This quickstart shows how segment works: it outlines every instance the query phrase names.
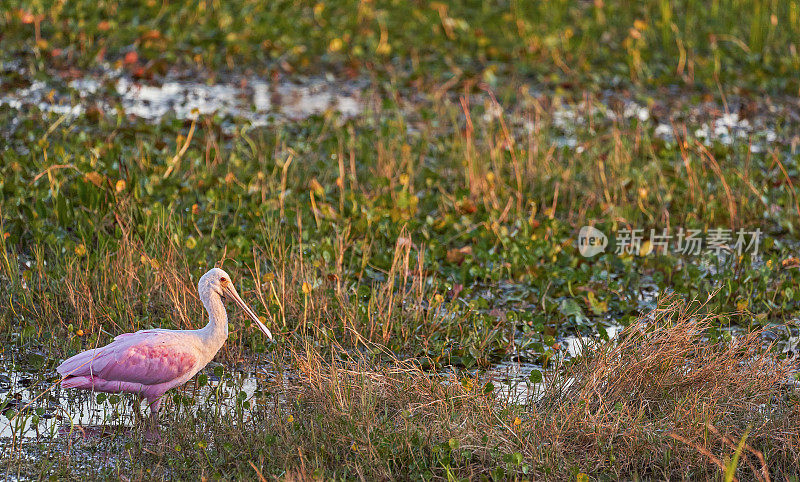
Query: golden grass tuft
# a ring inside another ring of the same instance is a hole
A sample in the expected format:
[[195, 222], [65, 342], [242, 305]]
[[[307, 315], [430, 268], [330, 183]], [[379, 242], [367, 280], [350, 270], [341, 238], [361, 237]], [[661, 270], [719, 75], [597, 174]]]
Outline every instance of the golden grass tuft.
[[800, 413], [796, 404], [796, 388], [787, 384], [794, 369], [790, 361], [780, 359], [765, 346], [761, 330], [735, 337], [729, 342], [710, 342], [707, 335], [710, 327], [723, 321], [721, 316], [704, 313], [703, 303], [687, 303], [669, 296], [657, 309], [624, 331], [618, 343], [606, 343], [590, 350], [574, 364], [559, 372], [549, 374], [543, 397], [532, 405], [532, 417], [542, 429], [528, 434], [530, 447], [547, 439], [559, 459], [570, 460], [587, 472], [609, 472], [622, 476], [638, 475], [674, 478], [716, 475], [717, 468], [724, 471], [725, 461], [731, 459], [740, 439], [749, 433], [740, 464], [742, 477], [764, 480], [800, 472]]

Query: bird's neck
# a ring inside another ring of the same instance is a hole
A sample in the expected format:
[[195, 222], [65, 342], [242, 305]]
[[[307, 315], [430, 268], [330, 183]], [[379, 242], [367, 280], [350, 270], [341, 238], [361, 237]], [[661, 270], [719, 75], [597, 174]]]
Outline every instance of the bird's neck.
[[205, 307], [209, 315], [209, 323], [201, 330], [201, 335], [206, 342], [220, 346], [224, 343], [228, 336], [228, 320], [226, 311], [222, 301], [220, 295], [212, 292], [202, 300]]

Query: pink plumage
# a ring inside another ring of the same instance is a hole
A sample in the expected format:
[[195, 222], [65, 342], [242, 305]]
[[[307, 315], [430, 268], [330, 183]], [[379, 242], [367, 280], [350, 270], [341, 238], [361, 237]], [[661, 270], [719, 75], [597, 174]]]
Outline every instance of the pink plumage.
[[88, 350], [72, 357], [61, 364], [57, 370], [63, 378], [62, 386], [66, 388], [80, 388], [113, 393], [121, 392], [138, 393], [152, 404], [169, 389], [182, 383], [193, 376], [204, 365], [199, 365], [199, 353], [192, 333], [163, 330], [146, 330], [135, 333], [120, 335], [110, 344], [100, 348]]
[[151, 409], [152, 418], [155, 423], [161, 398], [166, 391], [189, 380], [212, 359], [224, 343], [228, 334], [227, 314], [222, 303], [222, 294], [232, 298], [271, 340], [272, 335], [255, 314], [240, 298], [228, 276], [222, 269], [214, 268], [201, 277], [198, 286], [200, 298], [209, 314], [209, 322], [204, 328], [197, 330], [176, 330], [154, 329], [119, 335], [108, 345], [82, 352], [66, 360], [56, 368], [62, 379], [62, 388], [75, 388], [112, 393], [135, 393], [146, 399]]

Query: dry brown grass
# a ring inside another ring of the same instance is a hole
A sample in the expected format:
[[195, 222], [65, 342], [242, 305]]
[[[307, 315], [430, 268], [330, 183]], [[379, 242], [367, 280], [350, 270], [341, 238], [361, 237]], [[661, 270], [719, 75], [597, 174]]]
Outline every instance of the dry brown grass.
[[[366, 351], [347, 351], [338, 347], [325, 357], [309, 344], [287, 356], [299, 377], [290, 385], [280, 381], [273, 387], [285, 403], [271, 405], [260, 423], [259, 433], [279, 434], [263, 472], [279, 469], [310, 475], [318, 468], [368, 480], [407, 479], [427, 470], [437, 478], [495, 476], [500, 466], [506, 475], [553, 480], [573, 480], [577, 472], [599, 477], [674, 479], [722, 479], [741, 439], [748, 434], [735, 476], [743, 480], [782, 480], [800, 471], [800, 420], [795, 389], [786, 384], [792, 369], [789, 362], [780, 360], [764, 346], [759, 331], [720, 343], [708, 341], [707, 330], [719, 317], [703, 314], [703, 305], [669, 298], [655, 311], [625, 331], [618, 341], [590, 348], [582, 358], [547, 371], [544, 388], [524, 405], [483, 392], [481, 377], [426, 372], [414, 362], [395, 359], [390, 363], [376, 363], [363, 353], [379, 351], [379, 345], [368, 344]], [[522, 463], [508, 462], [518, 453]]]
[[[489, 471], [491, 456], [482, 439], [484, 432], [497, 430], [494, 403], [478, 391], [467, 388], [453, 375], [441, 376], [424, 372], [416, 363], [397, 360], [390, 364], [375, 364], [356, 352], [351, 357], [342, 351], [328, 359], [323, 359], [311, 348], [299, 353], [293, 353], [293, 358], [300, 375], [299, 382], [286, 393], [287, 399], [294, 400], [295, 420], [299, 420], [305, 430], [311, 430], [312, 436], [299, 439], [300, 451], [309, 455], [307, 466], [318, 466], [321, 445], [329, 459], [340, 460], [351, 474], [360, 474], [369, 479], [403, 479], [411, 476], [415, 469], [432, 466], [435, 470], [438, 461], [450, 457], [442, 452], [452, 450], [448, 443], [457, 440], [459, 450], [468, 450], [477, 457], [472, 461], [458, 460], [458, 473], [472, 477]], [[322, 423], [314, 426], [315, 419]]]
[[760, 331], [736, 337], [729, 343], [707, 341], [705, 334], [711, 325], [720, 321], [720, 316], [705, 314], [701, 303], [685, 303], [675, 298], [667, 298], [659, 308], [624, 332], [618, 344], [605, 344], [588, 351], [585, 356], [562, 372], [550, 374], [544, 395], [534, 406], [531, 417], [541, 428], [528, 434], [530, 448], [547, 439], [557, 459], [570, 460], [588, 472], [609, 472], [620, 476], [634, 474], [674, 478], [718, 475], [719, 466], [732, 457], [738, 441], [749, 431], [746, 448], [740, 463], [740, 476], [759, 480], [782, 477], [800, 472], [800, 418], [794, 389], [787, 386], [792, 370], [790, 361], [780, 360], [766, 348]]
[[[334, 246], [334, 266], [317, 266], [304, 259], [302, 241], [296, 239], [299, 249], [288, 249], [286, 239], [275, 236], [269, 237], [264, 246], [254, 252], [257, 266], [265, 265], [273, 268], [270, 273], [253, 273], [253, 278], [257, 280], [254, 293], [262, 306], [271, 307], [269, 315], [271, 323], [282, 333], [315, 334], [329, 339], [332, 333], [339, 334], [338, 342], [348, 346], [357, 346], [364, 343], [378, 343], [401, 351], [408, 347], [425, 341], [435, 334], [443, 332], [442, 319], [447, 313], [433, 301], [439, 283], [423, 266], [425, 247], [414, 244], [406, 233], [402, 232], [395, 244], [390, 268], [384, 273], [385, 280], [371, 285], [365, 302], [359, 303], [355, 298], [362, 295], [355, 291], [361, 282], [361, 272], [347, 280], [343, 265], [344, 259], [357, 256], [357, 251], [346, 230], [340, 233]], [[358, 246], [366, 253], [370, 246]]]

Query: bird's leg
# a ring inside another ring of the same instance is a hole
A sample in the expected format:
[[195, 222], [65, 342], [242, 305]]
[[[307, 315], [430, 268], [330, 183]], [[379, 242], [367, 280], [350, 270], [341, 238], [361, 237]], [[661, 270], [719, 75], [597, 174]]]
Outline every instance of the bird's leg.
[[161, 440], [158, 422], [158, 413], [161, 400], [161, 396], [156, 398], [148, 398], [148, 403], [151, 411], [149, 428], [147, 429], [146, 438], [151, 441], [161, 441]]

